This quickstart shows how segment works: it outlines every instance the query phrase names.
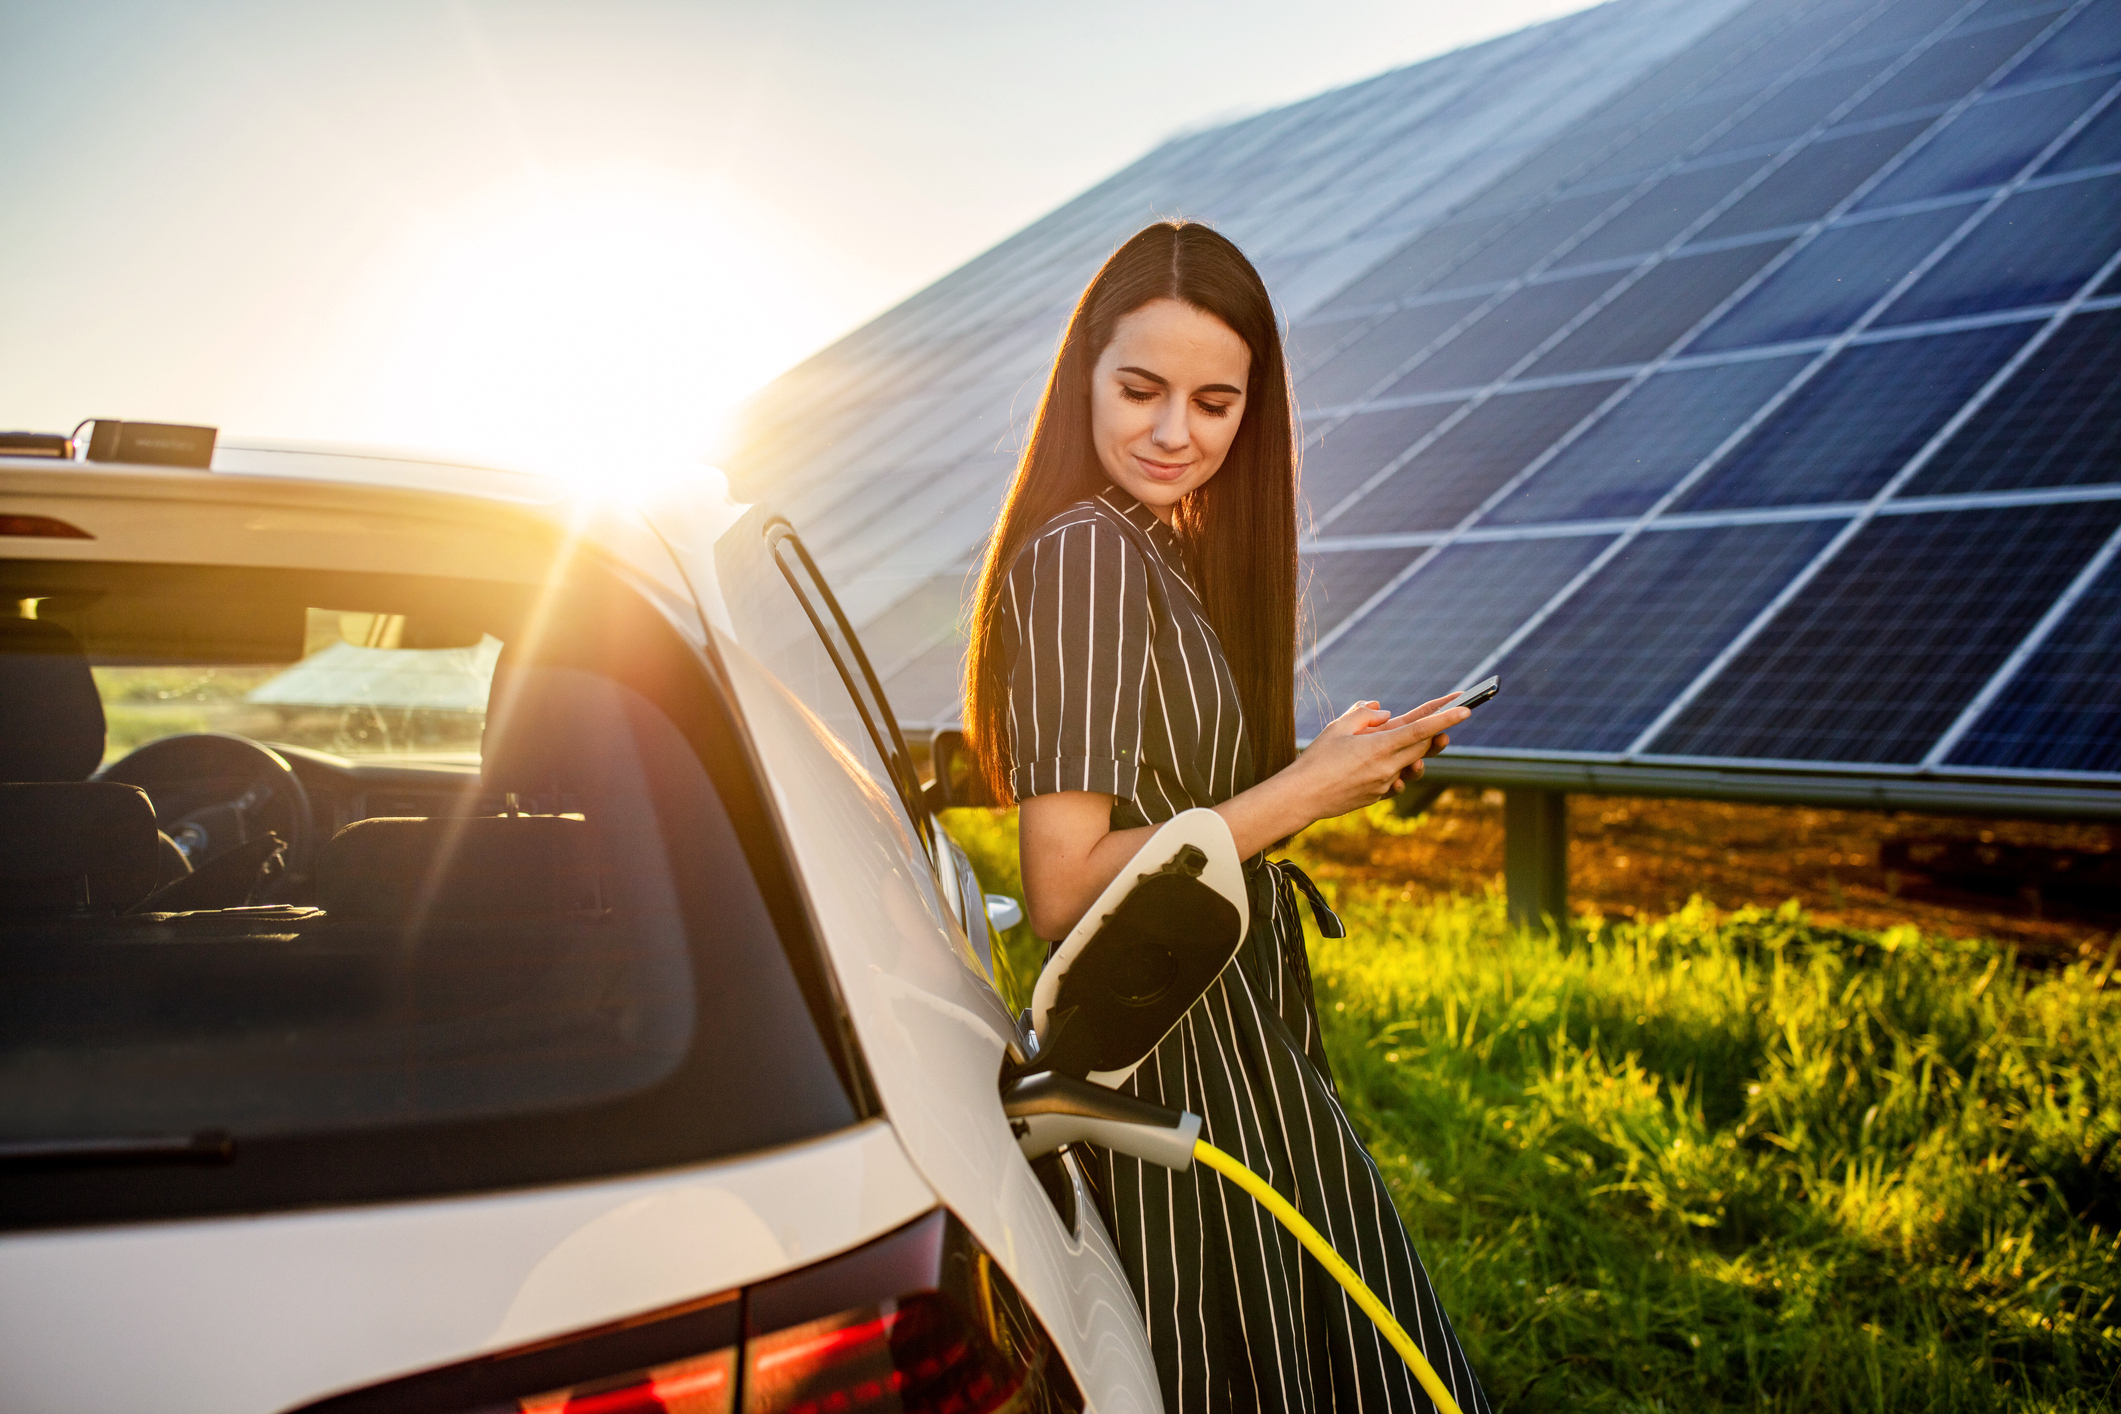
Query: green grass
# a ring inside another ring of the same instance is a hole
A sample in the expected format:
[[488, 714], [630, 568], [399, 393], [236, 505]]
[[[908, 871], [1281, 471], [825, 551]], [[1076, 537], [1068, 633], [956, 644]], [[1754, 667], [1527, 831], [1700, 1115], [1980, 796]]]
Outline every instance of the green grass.
[[[2066, 1410], [2108, 1408], [2121, 1384], [2121, 989], [2108, 985], [2112, 959], [2035, 972], [1995, 945], [1816, 928], [1795, 908], [1722, 912], [1698, 900], [1667, 918], [1620, 921], [1580, 915], [1566, 937], [1510, 930], [1496, 896], [1411, 903], [1385, 880], [1340, 890], [1350, 937], [1310, 944], [1333, 1069], [1496, 1403], [1507, 1409]], [[996, 892], [1015, 884], [1013, 818], [951, 821]]]

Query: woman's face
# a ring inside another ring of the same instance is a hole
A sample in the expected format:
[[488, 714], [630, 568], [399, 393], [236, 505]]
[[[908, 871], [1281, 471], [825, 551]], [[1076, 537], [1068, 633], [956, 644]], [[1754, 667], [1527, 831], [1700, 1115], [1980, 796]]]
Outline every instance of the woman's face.
[[1092, 372], [1091, 435], [1106, 476], [1168, 523], [1179, 499], [1211, 478], [1220, 467], [1243, 417], [1251, 352], [1243, 340], [1221, 320], [1189, 304], [1162, 297], [1124, 315]]

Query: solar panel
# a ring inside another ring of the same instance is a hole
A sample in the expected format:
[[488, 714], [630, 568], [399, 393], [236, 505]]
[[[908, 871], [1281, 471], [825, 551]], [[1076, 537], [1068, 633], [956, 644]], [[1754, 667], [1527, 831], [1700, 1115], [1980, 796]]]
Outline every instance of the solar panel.
[[1420, 292], [1505, 222], [1492, 215], [1484, 217], [1447, 223], [1412, 238], [1326, 304], [1324, 314], [1405, 299]]
[[1584, 536], [1565, 539], [1458, 545], [1445, 549], [1319, 655], [1312, 672], [1336, 712], [1360, 700], [1378, 700], [1395, 712], [1448, 693], [1502, 639], [1609, 544], [1611, 536]]
[[2014, 79], [2022, 80], [2105, 65], [2121, 60], [2121, 13], [2109, 3], [2094, 3], [2088, 7], [2044, 45], [2013, 75]]
[[1348, 617], [1398, 573], [1412, 564], [1421, 552], [1417, 547], [1382, 550], [1353, 550], [1303, 556], [1300, 577], [1308, 623], [1330, 627]]
[[1482, 303], [1480, 297], [1464, 297], [1400, 309], [1366, 332], [1297, 384], [1299, 397], [1306, 407], [1332, 406], [1346, 403], [1363, 395]]
[[1531, 366], [1531, 377], [1640, 363], [1663, 352], [1740, 287], [1781, 250], [1781, 243], [1766, 242], [1696, 254], [1687, 254], [1661, 262]]
[[2121, 502], [2023, 507], [1875, 519], [1810, 581], [1649, 746], [1657, 754], [1842, 762], [1916, 763], [2121, 521]]
[[1443, 389], [1482, 387], [1499, 377], [1618, 281], [1617, 274], [1600, 273], [1523, 286], [1429, 356], [1390, 389], [1386, 396], [1400, 396]]
[[1855, 94], [1884, 67], [1890, 56], [1830, 69], [1793, 80], [1704, 149], [1710, 154], [1779, 146], [1807, 132]]
[[1997, 701], [1980, 717], [1948, 758], [1951, 764], [2025, 770], [2121, 773], [2121, 560], [2114, 561], [2007, 683]]
[[1299, 379], [1318, 369], [1345, 345], [1368, 329], [1377, 316], [1373, 312], [1319, 318], [1290, 328], [1285, 341], [1285, 357], [1292, 374]]
[[1468, 206], [1470, 210], [1484, 212], [1520, 207], [1561, 185], [1580, 181], [1611, 152], [1623, 148], [1638, 130], [1635, 124], [1613, 126], [1589, 126], [1561, 138], [1530, 156], [1522, 165], [1489, 188]]
[[1981, 29], [1972, 28], [1982, 22], [1976, 17], [1965, 32], [1942, 40], [1920, 55], [1847, 116], [1853, 122], [1957, 100], [1987, 78], [2050, 23], [2052, 16], [2038, 15]]
[[[2121, 784], [2120, 572], [2093, 558], [2121, 520], [2121, 299], [2079, 301], [2121, 244], [2121, 100], [2121, 3], [2048, 0], [1616, 0], [1553, 25], [1169, 143], [797, 369], [760, 400], [756, 437], [732, 458], [748, 485], [785, 500], [869, 635], [901, 714], [918, 723], [955, 712], [958, 598], [1008, 473], [1012, 440], [1072, 300], [1109, 250], [1153, 214], [1213, 220], [1246, 246], [1291, 325], [1290, 359], [1305, 417], [1305, 605], [1318, 633], [1317, 677], [1338, 706], [1368, 696], [1405, 707], [1492, 663], [1507, 689], [1459, 738], [1469, 761], [1597, 760], [1599, 770], [1835, 762], [1882, 781], [1937, 753], [1924, 779], [1995, 782], [2072, 770]], [[2081, 120], [2086, 125], [2028, 182], [2026, 168]]]
[[1325, 513], [1370, 477], [1414, 444], [1460, 406], [1455, 401], [1364, 411], [1326, 427], [1316, 444], [1305, 450], [1301, 470], [1303, 491], [1315, 512]]
[[1638, 516], [1722, 442], [1808, 361], [1787, 356], [1668, 371], [1650, 378], [1491, 512], [1491, 519], [1504, 525]]
[[1455, 524], [1536, 457], [1620, 385], [1616, 382], [1596, 382], [1495, 396], [1479, 406], [1395, 474], [1355, 503], [1343, 518], [1361, 527], [1361, 533], [1409, 532], [1446, 529]]
[[2082, 314], [2066, 322], [1956, 434], [1901, 494], [1913, 496], [2121, 482], [2121, 310]]
[[1829, 363], [1680, 503], [1688, 511], [1867, 499], [1911, 458], [2035, 330], [2032, 324], [2017, 324], [1851, 347]]
[[[2121, 162], [2121, 104], [2110, 104], [2042, 168], [2043, 175], [2071, 172]], [[2113, 81], [2107, 75], [2103, 84], [2100, 80], [2087, 80], [2086, 87], [2103, 89]]]
[[1910, 290], [1886, 316], [1886, 322], [1910, 322], [2062, 300], [2072, 294], [2121, 244], [2121, 174], [2020, 192], [2008, 200], [1971, 235]]
[[1580, 175], [1579, 182], [1617, 185], [1616, 180], [1653, 172], [1682, 155], [1693, 152], [1733, 106], [1728, 96], [1685, 107], [1656, 119]]
[[1919, 120], [1825, 138], [1804, 147], [1701, 233], [1701, 240], [1718, 240], [1756, 231], [1809, 223], [1824, 216], [1928, 125]]
[[2046, 88], [2008, 90], [1969, 109], [1862, 199], [1860, 210], [1995, 186], [2015, 175], [2112, 84], [2102, 77]]
[[1615, 752], [1625, 749], [1736, 633], [1825, 545], [1842, 522], [1813, 522], [1716, 527], [1640, 535], [1504, 660], [1498, 669], [1509, 689], [1469, 721], [1459, 736], [1465, 746], [1533, 747], [1564, 751]]
[[1624, 195], [1621, 191], [1604, 191], [1558, 200], [1540, 208], [1484, 246], [1450, 273], [1448, 283], [1451, 287], [1473, 286], [1515, 278], [1553, 251]]
[[1646, 254], [1662, 248], [1753, 172], [1759, 164], [1755, 159], [1714, 165], [1669, 175], [1583, 240], [1567, 257], [1570, 264], [1587, 264], [1622, 256]]
[[1689, 346], [1694, 353], [1795, 340], [1841, 332], [1903, 278], [1970, 213], [1957, 207], [1829, 228], [1821, 234]]

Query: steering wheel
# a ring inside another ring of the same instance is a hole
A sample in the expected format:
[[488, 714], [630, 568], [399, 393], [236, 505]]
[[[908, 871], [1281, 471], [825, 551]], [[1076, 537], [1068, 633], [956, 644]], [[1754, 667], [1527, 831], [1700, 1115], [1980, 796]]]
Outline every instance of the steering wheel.
[[195, 867], [233, 846], [275, 830], [287, 844], [290, 869], [280, 877], [285, 880], [306, 857], [314, 831], [308, 795], [286, 758], [267, 746], [233, 734], [186, 732], [149, 742], [98, 773], [95, 779], [139, 786], [153, 797], [163, 828]]

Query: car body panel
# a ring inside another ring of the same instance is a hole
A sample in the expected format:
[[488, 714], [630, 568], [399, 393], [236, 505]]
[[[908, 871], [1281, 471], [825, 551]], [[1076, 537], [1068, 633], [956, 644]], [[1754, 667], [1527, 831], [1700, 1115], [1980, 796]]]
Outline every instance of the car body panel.
[[1068, 1233], [1017, 1146], [1001, 1109], [997, 1079], [1016, 1027], [962, 931], [945, 927], [929, 910], [908, 853], [919, 854], [885, 795], [821, 723], [738, 644], [724, 642], [722, 658], [764, 762], [866, 1060], [885, 1110], [916, 1168], [985, 1248], [994, 1254], [1064, 1350], [1092, 1406], [1112, 1414], [1160, 1409], [1153, 1360], [1115, 1249], [1082, 1194], [1079, 1232]]
[[84, 1410], [273, 1411], [376, 1380], [590, 1326], [741, 1285], [849, 1249], [907, 1222], [936, 1204], [885, 1122], [871, 1121], [823, 1139], [728, 1162], [589, 1183], [460, 1198], [249, 1217], [11, 1235], [0, 1246], [0, 1401], [13, 1414], [75, 1414]]
[[733, 511], [721, 492], [659, 495], [646, 510], [591, 498], [537, 503], [442, 478], [447, 491], [402, 489], [396, 472], [328, 479], [0, 460], [0, 509], [79, 524], [94, 540], [7, 538], [9, 556], [445, 574], [543, 584], [557, 555], [587, 544], [647, 597], [729, 684], [887, 1122], [772, 1153], [690, 1169], [551, 1188], [302, 1213], [18, 1234], [0, 1240], [0, 1381], [9, 1410], [157, 1407], [268, 1410], [477, 1353], [690, 1299], [829, 1255], [881, 1233], [940, 1199], [996, 1258], [1053, 1336], [1093, 1408], [1118, 1414], [1161, 1408], [1145, 1331], [1113, 1246], [1072, 1169], [1080, 1223], [1070, 1232], [1016, 1146], [997, 1094], [1000, 1065], [1020, 1035], [990, 979], [984, 906], [962, 853], [940, 836], [945, 858], [932, 864], [894, 791], [742, 643], [716, 559]]

